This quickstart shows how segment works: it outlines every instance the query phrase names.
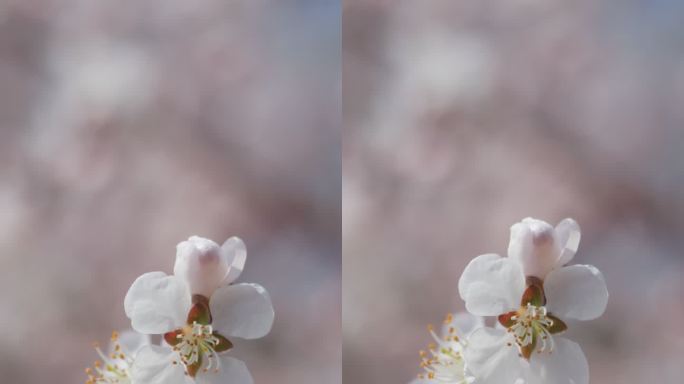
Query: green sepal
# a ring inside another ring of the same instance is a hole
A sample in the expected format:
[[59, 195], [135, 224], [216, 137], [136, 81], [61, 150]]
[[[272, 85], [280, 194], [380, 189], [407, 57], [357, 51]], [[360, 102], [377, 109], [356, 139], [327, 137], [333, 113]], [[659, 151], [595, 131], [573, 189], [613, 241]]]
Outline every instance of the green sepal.
[[566, 331], [568, 327], [567, 326], [562, 320], [555, 316], [547, 313], [547, 317], [553, 321], [553, 324], [549, 327], [547, 329], [551, 334], [555, 334], [560, 333]]
[[542, 286], [537, 284], [532, 284], [527, 287], [524, 292], [522, 297], [521, 304], [522, 306], [526, 306], [530, 304], [537, 307], [544, 306], [545, 302], [544, 292]]
[[227, 351], [233, 348], [233, 346], [232, 342], [225, 337], [218, 333], [219, 332], [214, 331], [213, 336], [217, 338], [219, 341], [213, 348], [217, 353], [219, 353]]
[[212, 318], [211, 313], [209, 307], [209, 301], [204, 296], [198, 295], [193, 295], [193, 304], [188, 314], [187, 320], [187, 324], [191, 325], [195, 323], [204, 325], [208, 325], [212, 323]]
[[520, 347], [520, 350], [522, 355], [525, 359], [529, 360], [532, 354], [536, 348], [537, 340], [537, 333], [533, 331], [532, 338], [532, 342], [526, 346], [522, 347]]
[[171, 346], [175, 346], [182, 341], [182, 338], [177, 337], [183, 334], [183, 330], [180, 329], [169, 332], [165, 333], [163, 336], [164, 340]]
[[189, 376], [194, 378], [199, 370], [200, 370], [202, 363], [202, 354], [198, 355], [198, 359], [195, 363], [186, 366], [186, 370]]
[[515, 324], [515, 322], [512, 318], [512, 317], [517, 315], [517, 311], [512, 311], [498, 316], [498, 320], [500, 324], [506, 328], [509, 328]]

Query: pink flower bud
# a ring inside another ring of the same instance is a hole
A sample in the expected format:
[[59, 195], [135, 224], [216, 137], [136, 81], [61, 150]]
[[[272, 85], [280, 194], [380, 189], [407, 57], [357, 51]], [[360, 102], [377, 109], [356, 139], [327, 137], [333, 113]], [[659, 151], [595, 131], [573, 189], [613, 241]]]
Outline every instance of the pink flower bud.
[[232, 260], [228, 259], [232, 256], [225, 253], [218, 244], [211, 240], [192, 235], [187, 241], [180, 242], [177, 246], [177, 252], [174, 270], [175, 275], [185, 280], [189, 286], [192, 293], [202, 295], [209, 298], [213, 293], [221, 284], [228, 274]]
[[525, 276], [533, 276], [542, 279], [552, 270], [555, 268], [558, 262], [561, 250], [556, 239], [555, 229], [549, 224], [543, 221], [531, 218], [527, 218], [511, 226], [511, 236], [508, 251], [508, 256], [519, 261], [522, 266]]

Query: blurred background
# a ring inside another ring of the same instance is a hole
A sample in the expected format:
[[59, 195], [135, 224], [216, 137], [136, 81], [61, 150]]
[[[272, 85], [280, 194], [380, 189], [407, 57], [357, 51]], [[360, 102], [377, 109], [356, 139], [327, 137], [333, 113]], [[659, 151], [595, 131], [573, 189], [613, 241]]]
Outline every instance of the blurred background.
[[181, 1], [3, 0], [0, 4], [0, 306], [0, 381], [7, 383], [84, 383], [84, 369], [97, 358], [91, 342], [106, 344], [112, 331], [130, 326], [123, 311], [123, 296], [138, 274], [156, 270], [172, 272], [176, 244], [194, 233], [221, 242], [232, 235], [242, 236], [250, 253], [241, 281], [260, 283], [270, 291], [277, 314], [274, 329], [265, 339], [237, 343], [233, 355], [247, 363], [257, 383], [341, 383], [340, 282], [341, 195], [340, 134], [340, 6], [336, 0], [229, 1], [213, 0]]
[[425, 325], [439, 323], [447, 312], [465, 309], [457, 293], [457, 281], [467, 262], [481, 253], [506, 253], [510, 225], [529, 215], [554, 223], [572, 216], [582, 225], [583, 237], [575, 262], [595, 264], [605, 275], [611, 295], [606, 314], [600, 319], [571, 326], [569, 337], [579, 341], [589, 359], [592, 383], [607, 384], [633, 382], [681, 383], [683, 375], [684, 338], [680, 336], [684, 322], [684, 127], [684, 2], [641, 0], [563, 1], [559, 0], [469, 1], [436, 0], [422, 1], [349, 0], [343, 6], [344, 149], [343, 154], [343, 287], [344, 383], [407, 384], [418, 372], [418, 352], [431, 341]]

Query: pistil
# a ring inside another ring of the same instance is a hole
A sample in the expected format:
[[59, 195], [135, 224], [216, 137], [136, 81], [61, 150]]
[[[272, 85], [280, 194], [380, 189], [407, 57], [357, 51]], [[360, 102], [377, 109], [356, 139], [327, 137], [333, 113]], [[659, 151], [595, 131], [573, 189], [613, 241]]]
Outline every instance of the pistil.
[[[185, 326], [164, 335], [165, 340], [178, 354], [180, 360], [175, 363], [182, 363], [185, 367], [188, 375], [194, 378], [201, 367], [204, 372], [214, 371], [218, 372], [220, 368], [220, 360], [216, 354], [232, 349], [232, 342], [213, 330], [211, 323], [211, 315], [208, 298], [200, 295], [193, 295], [193, 305], [189, 311], [187, 321]], [[206, 363], [203, 368], [203, 363], [206, 358]]]
[[554, 349], [554, 343], [552, 335], [566, 330], [568, 328], [563, 321], [549, 313], [545, 307], [546, 301], [541, 280], [536, 279], [528, 280], [528, 286], [523, 295], [521, 302], [521, 306], [518, 310], [503, 314], [498, 317], [499, 322], [512, 334], [522, 357], [529, 359], [534, 351], [541, 353], [545, 352], [552, 353]]
[[187, 367], [198, 366], [201, 362], [203, 356], [208, 358], [208, 363], [205, 370], [213, 369], [218, 370], [220, 364], [219, 360], [216, 356], [216, 347], [220, 341], [218, 337], [214, 336], [212, 325], [205, 325], [195, 322], [190, 326], [184, 327], [180, 333], [176, 336], [179, 341], [173, 348], [178, 352], [182, 363]]

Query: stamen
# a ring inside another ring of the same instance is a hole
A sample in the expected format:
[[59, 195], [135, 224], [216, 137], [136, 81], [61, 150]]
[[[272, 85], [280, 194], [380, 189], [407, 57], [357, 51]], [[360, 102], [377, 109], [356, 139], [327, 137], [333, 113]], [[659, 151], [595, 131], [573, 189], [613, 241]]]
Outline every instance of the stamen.
[[114, 331], [111, 338], [113, 352], [107, 356], [101, 349], [98, 343], [92, 343], [101, 360], [95, 361], [92, 368], [86, 368], [85, 372], [88, 377], [85, 384], [119, 384], [130, 383], [130, 369], [134, 361], [123, 352], [121, 346], [118, 342], [118, 334]]
[[554, 323], [552, 319], [548, 317], [547, 309], [543, 306], [536, 306], [529, 303], [525, 306], [520, 308], [517, 314], [510, 318], [514, 323], [510, 326], [508, 330], [514, 337], [516, 342], [521, 349], [530, 346], [536, 342], [531, 348], [536, 348], [537, 353], [547, 352], [551, 353], [554, 349], [555, 345], [552, 335], [549, 329]]
[[464, 343], [456, 336], [457, 330], [453, 322], [453, 315], [448, 314], [444, 322], [445, 335], [441, 337], [437, 335], [432, 325], [428, 325], [428, 331], [436, 343], [429, 344], [427, 349], [429, 353], [423, 350], [419, 351], [420, 361], [420, 366], [425, 372], [418, 375], [420, 379], [429, 379], [451, 384], [464, 384], [469, 383], [469, 379], [466, 375], [465, 370], [465, 363], [462, 356], [462, 351], [464, 347]]
[[201, 357], [206, 357], [207, 361], [206, 365], [203, 369], [204, 372], [212, 371], [218, 372], [220, 368], [220, 360], [216, 351], [216, 347], [220, 341], [213, 333], [213, 329], [211, 325], [206, 325], [193, 322], [193, 324], [186, 327], [175, 337], [181, 341], [172, 348], [179, 353], [180, 361], [187, 367], [199, 362]]

